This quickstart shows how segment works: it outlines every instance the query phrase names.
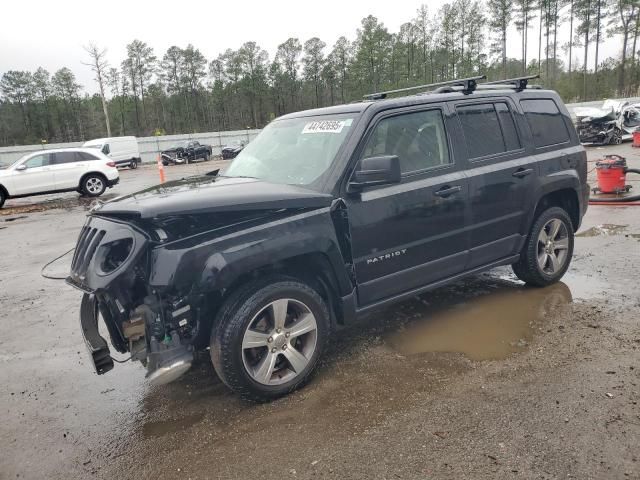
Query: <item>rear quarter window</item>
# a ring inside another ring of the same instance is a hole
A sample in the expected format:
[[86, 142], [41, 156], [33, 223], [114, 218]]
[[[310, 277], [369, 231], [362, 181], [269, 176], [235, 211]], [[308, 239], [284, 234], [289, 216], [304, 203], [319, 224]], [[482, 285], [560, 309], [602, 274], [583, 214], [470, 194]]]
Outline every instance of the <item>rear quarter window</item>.
[[539, 148], [566, 143], [570, 140], [569, 133], [562, 114], [553, 99], [531, 99], [519, 101], [522, 107], [526, 118], [531, 130], [535, 147]]
[[77, 160], [77, 161], [81, 161], [96, 160], [99, 158], [87, 152], [76, 152]]

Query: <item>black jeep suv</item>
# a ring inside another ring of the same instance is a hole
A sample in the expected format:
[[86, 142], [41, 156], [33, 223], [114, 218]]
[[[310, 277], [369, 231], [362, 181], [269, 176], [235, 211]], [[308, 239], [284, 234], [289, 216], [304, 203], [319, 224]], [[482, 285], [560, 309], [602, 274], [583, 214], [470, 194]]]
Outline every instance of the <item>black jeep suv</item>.
[[98, 374], [114, 368], [109, 348], [96, 329], [99, 316], [105, 321], [113, 347], [145, 365], [152, 383], [166, 383], [189, 369], [195, 352], [209, 349], [214, 368], [224, 383], [247, 398], [264, 401], [293, 391], [309, 377], [334, 329], [368, 312], [481, 271], [508, 264], [526, 284], [543, 287], [559, 280], [570, 265], [576, 231], [586, 210], [589, 191], [585, 154], [564, 104], [555, 92], [526, 86], [527, 79], [506, 80], [497, 85], [475, 84], [478, 77], [453, 82], [429, 92], [392, 99], [378, 93], [361, 102], [289, 114], [270, 123], [222, 173], [170, 182], [110, 201], [92, 211], [79, 237], [67, 283], [85, 292], [81, 305], [81, 326]]

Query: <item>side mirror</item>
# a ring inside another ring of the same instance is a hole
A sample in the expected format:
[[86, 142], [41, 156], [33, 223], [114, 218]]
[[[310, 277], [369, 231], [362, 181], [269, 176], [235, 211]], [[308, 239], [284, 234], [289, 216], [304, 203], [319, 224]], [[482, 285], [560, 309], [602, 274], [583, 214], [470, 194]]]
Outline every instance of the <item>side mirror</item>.
[[26, 165], [25, 164], [21, 164], [15, 167], [16, 172], [17, 171], [23, 171], [27, 169]]
[[398, 156], [394, 155], [388, 155], [386, 156], [371, 157], [360, 160], [357, 168], [354, 172], [348, 186], [349, 192], [359, 191], [366, 187], [380, 185], [392, 184], [401, 182], [401, 170]]

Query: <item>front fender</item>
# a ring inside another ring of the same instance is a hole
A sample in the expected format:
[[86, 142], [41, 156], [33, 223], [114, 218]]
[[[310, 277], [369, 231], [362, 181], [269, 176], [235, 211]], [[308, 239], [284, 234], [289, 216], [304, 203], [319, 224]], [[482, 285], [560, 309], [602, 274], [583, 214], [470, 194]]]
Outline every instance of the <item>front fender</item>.
[[180, 291], [189, 291], [193, 293], [204, 293], [220, 290], [228, 287], [242, 275], [258, 269], [302, 255], [317, 253], [323, 254], [327, 258], [334, 274], [340, 294], [345, 295], [351, 291], [352, 287], [338, 243], [329, 208], [321, 208], [270, 221], [266, 223], [215, 238], [189, 239], [154, 249], [151, 254], [151, 267], [150, 284], [156, 288], [174, 288]]

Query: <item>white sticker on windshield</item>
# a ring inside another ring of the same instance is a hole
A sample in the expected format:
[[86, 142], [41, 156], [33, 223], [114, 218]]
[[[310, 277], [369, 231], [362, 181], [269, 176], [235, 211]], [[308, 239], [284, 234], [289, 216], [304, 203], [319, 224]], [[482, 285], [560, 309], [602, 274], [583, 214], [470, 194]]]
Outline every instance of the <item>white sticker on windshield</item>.
[[323, 133], [340, 133], [345, 125], [347, 123], [343, 120], [326, 120], [324, 121], [317, 121], [311, 122], [306, 124], [302, 131], [302, 134]]

